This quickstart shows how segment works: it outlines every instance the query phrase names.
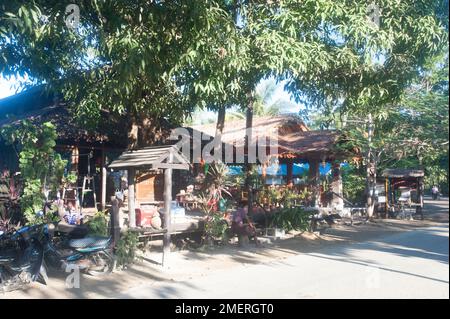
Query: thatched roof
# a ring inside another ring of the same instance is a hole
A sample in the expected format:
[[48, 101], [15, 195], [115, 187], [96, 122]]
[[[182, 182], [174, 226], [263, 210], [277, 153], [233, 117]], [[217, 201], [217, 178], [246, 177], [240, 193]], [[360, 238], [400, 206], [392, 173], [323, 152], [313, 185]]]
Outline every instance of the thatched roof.
[[403, 169], [397, 168], [395, 169], [385, 169], [382, 174], [382, 176], [392, 178], [415, 178], [424, 177], [424, 172], [423, 170], [413, 169]]
[[[306, 159], [315, 157], [320, 158], [324, 156], [330, 156], [334, 154], [335, 148], [339, 135], [338, 131], [324, 130], [311, 131], [303, 122], [298, 115], [286, 114], [286, 115], [255, 117], [253, 120], [251, 144], [256, 145], [259, 136], [264, 136], [278, 139], [278, 154], [282, 157], [289, 157], [289, 156]], [[222, 141], [226, 143], [234, 143], [236, 147], [243, 147], [245, 142], [246, 130], [246, 120], [233, 120], [231, 121], [226, 121], [222, 137]], [[210, 135], [214, 137], [216, 127], [215, 123], [206, 125], [194, 126], [194, 128]]]
[[[308, 130], [307, 126], [304, 123], [299, 116], [291, 114], [286, 114], [286, 115], [255, 117], [253, 118], [252, 133], [252, 143], [256, 143], [259, 135], [263, 134], [265, 135], [278, 133], [280, 135], [294, 133]], [[235, 143], [236, 147], [243, 146], [246, 133], [246, 119], [238, 120], [225, 121], [225, 125], [223, 130], [222, 141], [226, 143]], [[216, 124], [212, 124], [192, 126], [193, 128], [198, 130], [211, 136], [215, 136]]]
[[303, 154], [326, 154], [332, 152], [337, 142], [340, 135], [337, 131], [331, 130], [319, 130], [315, 131], [308, 131], [288, 134], [279, 136], [279, 146], [280, 144], [279, 152], [282, 154], [288, 153]]
[[[107, 110], [101, 111], [101, 119], [95, 126], [95, 128], [89, 128], [85, 125], [79, 123], [71, 113], [67, 105], [56, 95], [45, 91], [44, 87], [39, 86], [13, 96], [0, 100], [0, 126], [18, 124], [20, 120], [26, 119], [37, 126], [42, 125], [42, 123], [50, 121], [57, 127], [58, 139], [58, 143], [63, 144], [99, 144], [106, 145], [112, 148], [123, 149], [127, 147], [128, 143], [128, 133], [131, 126], [126, 116], [111, 115]], [[153, 144], [154, 140], [160, 141], [164, 144], [164, 139], [170, 135], [170, 129], [173, 127], [164, 119], [152, 119], [152, 121], [147, 121], [144, 133], [146, 142]]]
[[6, 125], [16, 125], [22, 120], [27, 119], [33, 124], [37, 126], [41, 125], [46, 122], [51, 122], [56, 126], [59, 141], [81, 142], [86, 143], [114, 144], [120, 148], [126, 147], [127, 130], [123, 128], [127, 126], [126, 122], [114, 119], [106, 114], [102, 117], [103, 119], [98, 125], [95, 130], [89, 130], [78, 123], [70, 113], [67, 107], [63, 104], [57, 104], [50, 106], [44, 107], [40, 109], [30, 111], [8, 118], [0, 119], [0, 127]]

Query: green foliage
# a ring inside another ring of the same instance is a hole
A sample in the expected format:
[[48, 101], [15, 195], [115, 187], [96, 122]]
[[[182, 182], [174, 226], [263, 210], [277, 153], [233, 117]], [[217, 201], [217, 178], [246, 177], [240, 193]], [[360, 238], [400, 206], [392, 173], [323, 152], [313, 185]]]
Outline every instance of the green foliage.
[[224, 241], [226, 238], [226, 232], [228, 228], [228, 224], [227, 223], [224, 219], [222, 214], [216, 213], [214, 213], [209, 215], [206, 223], [205, 224], [205, 228], [206, 238], [209, 238], [220, 239]]
[[133, 232], [128, 231], [121, 234], [121, 236], [117, 243], [115, 252], [117, 259], [117, 266], [125, 266], [134, 262], [137, 258], [137, 253], [139, 240], [138, 239], [138, 234]]
[[[276, 99], [276, 94], [278, 89], [280, 89], [275, 79], [271, 78], [262, 80], [255, 88], [255, 98], [253, 106], [253, 116], [273, 116], [278, 115], [284, 112], [288, 112], [297, 105], [292, 102], [283, 98]], [[245, 119], [246, 115], [246, 107], [242, 107], [235, 110], [231, 109], [227, 112], [226, 120], [241, 119]]]
[[204, 189], [205, 188], [209, 188], [214, 187], [219, 197], [219, 199], [223, 197], [223, 193], [228, 194], [227, 189], [231, 184], [229, 176], [229, 170], [228, 166], [221, 162], [217, 162], [219, 163], [214, 163], [210, 165], [208, 172], [204, 181], [205, 185]]
[[[269, 76], [288, 80], [287, 87], [299, 101], [306, 99], [309, 105], [329, 109], [341, 101], [346, 109], [352, 108], [359, 109], [362, 113], [398, 99], [407, 84], [428, 56], [435, 54], [447, 41], [448, 7], [439, 0], [421, 1], [407, 1], [387, 0], [380, 2], [381, 24], [377, 27], [367, 19], [367, 1], [305, 0], [299, 5], [298, 0], [273, 1], [269, 2], [204, 0], [200, 1], [80, 1], [80, 27], [70, 31], [64, 23], [63, 15], [66, 4], [48, 0], [25, 2], [12, 0], [1, 3], [0, 24], [0, 73], [6, 76], [29, 74], [36, 82], [48, 84], [62, 91], [66, 100], [83, 122], [90, 123], [100, 118], [101, 109], [108, 108], [112, 113], [125, 114], [138, 121], [145, 115], [181, 120], [196, 107], [215, 109], [237, 105], [246, 108], [250, 93], [261, 80]], [[379, 62], [381, 56], [386, 62]]]
[[284, 188], [281, 192], [281, 205], [285, 208], [289, 208], [294, 207], [296, 203], [299, 204], [299, 202], [303, 199], [301, 195], [302, 195], [293, 190], [288, 188]]
[[343, 192], [344, 198], [355, 204], [364, 204], [365, 200], [364, 196], [366, 184], [365, 177], [365, 173], [361, 168], [358, 168], [353, 166], [343, 167], [342, 170]]
[[20, 199], [20, 204], [28, 223], [33, 224], [40, 222], [41, 218], [36, 216], [37, 212], [43, 210], [45, 199], [44, 191], [56, 192], [60, 184], [67, 161], [62, 160], [61, 156], [54, 151], [55, 142], [57, 135], [55, 127], [51, 122], [47, 122], [40, 126], [33, 125], [30, 121], [25, 120], [16, 125], [6, 126], [2, 127], [0, 132], [3, 139], [8, 143], [19, 149], [19, 167], [24, 186]]
[[94, 216], [90, 217], [88, 221], [86, 223], [89, 228], [89, 233], [93, 235], [100, 236], [107, 236], [109, 232], [108, 229], [108, 220], [106, 216], [105, 212], [101, 211], [97, 211]]
[[284, 208], [291, 208], [295, 206], [302, 205], [308, 206], [312, 198], [312, 193], [308, 189], [304, 189], [299, 192], [293, 189], [285, 188], [266, 187], [258, 192], [258, 197], [257, 199], [259, 203], [269, 203], [276, 206], [280, 205]]
[[297, 231], [306, 231], [309, 229], [311, 213], [305, 211], [298, 207], [293, 208], [284, 208], [274, 214], [273, 218], [271, 222], [271, 227], [275, 227], [284, 229], [286, 231], [296, 230]]
[[202, 211], [205, 215], [205, 227], [204, 225], [206, 239], [224, 239], [225, 234], [228, 227], [226, 220], [224, 218], [223, 213], [218, 210], [218, 201], [216, 201], [214, 193], [208, 192], [200, 195], [199, 198], [200, 207]]
[[224, 164], [220, 162], [218, 163], [214, 163], [210, 166], [203, 185], [204, 192], [199, 197], [200, 208], [205, 213], [205, 237], [208, 239], [224, 239], [228, 225], [224, 218], [223, 213], [220, 209], [220, 202], [225, 202], [225, 195], [231, 195], [227, 189], [232, 185], [228, 174], [229, 168]]
[[73, 186], [74, 186], [77, 181], [77, 177], [78, 179], [76, 172], [71, 172], [64, 176], [63, 175], [62, 183], [68, 187]]

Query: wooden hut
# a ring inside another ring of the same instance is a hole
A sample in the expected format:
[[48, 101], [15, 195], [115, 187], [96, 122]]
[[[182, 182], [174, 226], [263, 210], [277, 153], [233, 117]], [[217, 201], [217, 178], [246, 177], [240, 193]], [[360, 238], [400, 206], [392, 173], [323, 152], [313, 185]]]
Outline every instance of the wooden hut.
[[[118, 156], [129, 147], [129, 141], [128, 134], [132, 128], [127, 116], [119, 116], [111, 114], [107, 111], [101, 111], [101, 119], [96, 123], [95, 128], [89, 129], [87, 124], [77, 121], [68, 106], [59, 95], [45, 91], [44, 86], [32, 88], [24, 92], [0, 100], [0, 127], [7, 125], [17, 125], [20, 120], [29, 120], [32, 124], [39, 126], [46, 122], [52, 122], [56, 127], [58, 135], [55, 148], [69, 164], [66, 170], [76, 172], [78, 179], [76, 187], [82, 188], [85, 176], [91, 176], [94, 184], [89, 186], [95, 196], [88, 196], [84, 205], [90, 207], [99, 205], [103, 209], [106, 205], [107, 201], [115, 192], [118, 186], [114, 184], [106, 169], [106, 164]], [[151, 133], [146, 131], [146, 139], [150, 145], [164, 144], [173, 126], [165, 119], [157, 120], [153, 119], [152, 123], [156, 125]], [[0, 170], [5, 168], [12, 172], [19, 171], [17, 154], [11, 146], [5, 144], [0, 137]], [[157, 189], [153, 194], [160, 197], [160, 193]], [[155, 179], [155, 185], [160, 179]]]
[[423, 198], [424, 192], [424, 185], [423, 181], [424, 177], [424, 171], [417, 169], [403, 169], [398, 168], [394, 169], [387, 169], [383, 171], [382, 175], [385, 179], [385, 192], [386, 196], [385, 205], [385, 211], [387, 212], [397, 204], [397, 191], [403, 187], [413, 191], [410, 200], [410, 206], [415, 207], [416, 215], [420, 215], [423, 220], [423, 206], [424, 202]]
[[[333, 176], [332, 189], [338, 196], [333, 199], [335, 205], [339, 205], [343, 206], [342, 198], [342, 182], [340, 170], [340, 161], [349, 157], [349, 153], [345, 153], [336, 147], [340, 142], [342, 135], [338, 131], [332, 130], [310, 130], [297, 114], [285, 114], [284, 115], [272, 116], [255, 117], [253, 121], [250, 145], [256, 145], [266, 138], [276, 142], [270, 147], [275, 147], [279, 163], [287, 165], [287, 183], [288, 187], [292, 187], [293, 183], [293, 167], [295, 163], [309, 163], [309, 176], [308, 181], [314, 197], [313, 201], [315, 206], [319, 205], [320, 196], [319, 179], [319, 169], [322, 164], [329, 162], [333, 164], [332, 172]], [[222, 141], [228, 144], [232, 144], [237, 148], [244, 148], [244, 143], [247, 132], [245, 120], [233, 120], [231, 121], [226, 121], [222, 137]], [[215, 125], [210, 124], [206, 125], [194, 126], [195, 129], [211, 135], [215, 133]], [[267, 163], [259, 161], [262, 166], [263, 177]], [[268, 145], [267, 150], [267, 154], [271, 153]], [[244, 150], [246, 156], [248, 156], [247, 150]]]

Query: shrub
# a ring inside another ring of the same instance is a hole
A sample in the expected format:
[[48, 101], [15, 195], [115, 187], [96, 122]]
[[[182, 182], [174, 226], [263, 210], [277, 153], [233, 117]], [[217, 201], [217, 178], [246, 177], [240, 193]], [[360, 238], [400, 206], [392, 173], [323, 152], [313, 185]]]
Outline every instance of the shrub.
[[342, 169], [343, 192], [344, 197], [351, 202], [355, 204], [361, 204], [365, 202], [365, 189], [366, 185], [365, 176], [364, 172], [359, 169], [355, 167], [349, 166], [350, 167]]
[[284, 229], [286, 231], [296, 230], [297, 231], [307, 231], [309, 228], [311, 213], [307, 212], [300, 208], [297, 207], [293, 208], [284, 208], [274, 214], [271, 222], [271, 226]]
[[137, 233], [132, 232], [128, 231], [123, 233], [117, 243], [116, 248], [117, 266], [125, 266], [134, 262], [137, 258], [137, 253], [136, 255], [137, 247], [139, 242]]
[[108, 221], [106, 216], [104, 212], [102, 211], [97, 211], [94, 216], [89, 219], [86, 224], [89, 228], [89, 232], [91, 235], [102, 236], [107, 236], [109, 232], [108, 231]]
[[9, 125], [5, 126], [0, 129], [0, 136], [8, 145], [17, 145], [19, 151], [19, 167], [24, 184], [23, 191], [20, 198], [20, 205], [28, 224], [36, 224], [44, 221], [45, 216], [36, 214], [44, 208], [45, 198], [44, 191], [49, 191], [56, 192], [60, 184], [67, 161], [63, 160], [60, 155], [55, 152], [54, 148], [57, 136], [56, 128], [50, 121], [37, 126], [27, 120], [23, 120], [18, 125]]
[[223, 213], [216, 210], [216, 200], [212, 197], [203, 194], [199, 196], [200, 200], [200, 206], [202, 210], [205, 214], [205, 237], [208, 239], [225, 239], [226, 230], [228, 229], [228, 225], [226, 221], [223, 217]]

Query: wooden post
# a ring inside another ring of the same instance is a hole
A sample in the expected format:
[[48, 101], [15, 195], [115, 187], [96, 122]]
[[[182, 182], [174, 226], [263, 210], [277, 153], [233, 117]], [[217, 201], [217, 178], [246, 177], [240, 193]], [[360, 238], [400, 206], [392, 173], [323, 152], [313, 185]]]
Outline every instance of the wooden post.
[[389, 191], [389, 180], [387, 176], [385, 179], [385, 218], [388, 218], [389, 214], [388, 212], [389, 208], [389, 200], [390, 196]]
[[319, 205], [320, 196], [319, 189], [319, 181], [320, 175], [319, 166], [320, 164], [318, 159], [311, 159], [309, 162], [309, 183], [312, 189], [313, 195], [313, 203], [314, 207], [318, 207]]
[[[167, 260], [169, 256], [170, 252], [171, 234], [171, 213], [172, 191], [172, 176], [173, 168], [166, 168], [164, 172], [164, 217], [166, 232], [164, 233], [163, 244], [164, 245], [163, 250], [163, 263], [162, 261], [163, 266], [167, 266]], [[170, 164], [173, 160], [173, 153], [170, 151], [167, 163]]]
[[332, 203], [332, 207], [336, 207], [339, 210], [343, 209], [344, 205], [344, 202], [342, 198], [343, 196], [343, 189], [341, 171], [341, 166], [339, 162], [335, 160], [332, 164], [332, 184], [331, 182], [332, 191], [338, 195], [339, 196], [333, 196]]
[[119, 210], [119, 202], [115, 196], [111, 196], [111, 202], [112, 206], [111, 211], [111, 227], [110, 232], [113, 239], [113, 247], [116, 247], [117, 243], [120, 238], [120, 231]]
[[102, 164], [101, 183], [101, 209], [104, 210], [105, 210], [106, 206], [106, 196], [107, 178], [106, 159], [105, 151], [103, 147], [102, 152]]
[[252, 167], [252, 163], [248, 160], [251, 153], [250, 149], [250, 145], [252, 142], [252, 134], [253, 134], [252, 130], [253, 122], [254, 92], [250, 91], [247, 95], [249, 101], [246, 112], [246, 129], [245, 144], [244, 149], [247, 155], [244, 160], [245, 167], [246, 173], [245, 187], [247, 191], [248, 195], [247, 194], [248, 202], [248, 214], [252, 214], [253, 210], [253, 187], [251, 184], [250, 175]]
[[423, 215], [423, 195], [424, 191], [423, 178], [421, 177], [419, 178], [417, 178], [417, 192], [418, 202], [418, 206], [416, 206], [416, 214], [420, 215], [422, 220], [423, 220], [424, 216]]
[[262, 164], [262, 189], [265, 189], [266, 185], [267, 177], [267, 162], [266, 162]]
[[294, 164], [292, 159], [288, 159], [287, 164], [287, 187], [291, 188], [293, 185], [293, 164]]
[[128, 171], [128, 201], [129, 223], [129, 227], [132, 228], [136, 227], [135, 206], [135, 168], [129, 168]]

